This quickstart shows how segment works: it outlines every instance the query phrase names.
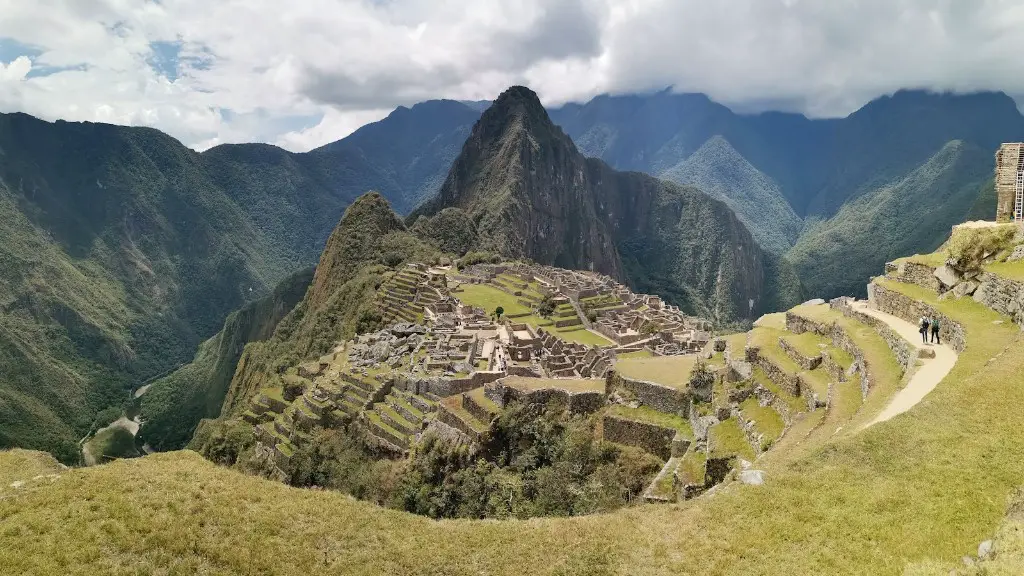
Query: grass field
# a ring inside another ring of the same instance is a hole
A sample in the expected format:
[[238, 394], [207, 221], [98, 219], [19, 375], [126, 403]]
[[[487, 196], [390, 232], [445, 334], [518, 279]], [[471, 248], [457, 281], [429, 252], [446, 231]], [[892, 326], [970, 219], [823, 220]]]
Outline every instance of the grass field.
[[[853, 422], [872, 417], [869, 403], [887, 401], [884, 381], [842, 431], [821, 425], [822, 410], [801, 420], [756, 464], [767, 475], [764, 486], [724, 485], [713, 495], [674, 505], [643, 505], [606, 514], [566, 519], [538, 518], [526, 521], [436, 521], [383, 509], [339, 493], [296, 489], [218, 467], [189, 452], [167, 453], [66, 472], [55, 483], [0, 500], [0, 566], [12, 574], [313, 574], [505, 575], [722, 574], [946, 574], [1003, 524], [1009, 498], [1024, 480], [1024, 435], [1020, 434], [1020, 407], [1024, 402], [1024, 344], [1018, 327], [968, 299], [940, 301], [913, 286], [888, 285], [924, 299], [964, 325], [969, 345], [947, 378], [913, 410], [859, 432]], [[884, 363], [876, 361], [873, 369], [881, 375]]]
[[529, 308], [518, 303], [515, 297], [493, 287], [481, 284], [462, 284], [460, 292], [453, 293], [463, 304], [482, 308], [489, 314], [493, 313], [498, 306], [503, 307], [505, 316], [512, 315], [527, 314], [533, 311]]
[[560, 329], [554, 328], [550, 330], [557, 336], [562, 339], [570, 342], [574, 342], [591, 346], [607, 346], [613, 343], [599, 334], [589, 330], [583, 329]]
[[634, 359], [651, 358], [655, 356], [648, 350], [639, 350], [639, 351], [623, 353], [617, 355], [617, 358], [621, 360], [630, 359]]
[[620, 360], [616, 364], [616, 370], [625, 377], [652, 382], [677, 388], [685, 388], [688, 384], [690, 375], [697, 359], [695, 355], [645, 358], [633, 358]]

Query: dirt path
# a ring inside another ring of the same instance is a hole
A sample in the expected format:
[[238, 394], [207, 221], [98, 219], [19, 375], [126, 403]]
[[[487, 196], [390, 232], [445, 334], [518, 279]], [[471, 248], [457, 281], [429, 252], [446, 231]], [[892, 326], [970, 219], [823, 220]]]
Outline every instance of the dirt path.
[[904, 388], [895, 394], [890, 402], [876, 418], [868, 424], [864, 428], [890, 419], [911, 409], [936, 387], [957, 362], [958, 354], [946, 344], [923, 344], [916, 325], [894, 316], [868, 307], [867, 302], [857, 302], [853, 304], [857, 310], [881, 320], [912, 344], [920, 348], [926, 346], [935, 352], [935, 359], [922, 359], [923, 365], [917, 368]]

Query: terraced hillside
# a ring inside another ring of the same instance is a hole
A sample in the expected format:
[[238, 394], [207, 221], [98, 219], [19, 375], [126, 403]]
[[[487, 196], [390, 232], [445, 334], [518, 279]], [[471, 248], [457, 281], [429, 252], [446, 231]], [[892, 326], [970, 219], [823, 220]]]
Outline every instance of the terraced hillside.
[[[705, 462], [700, 462], [701, 432], [691, 418], [675, 417], [650, 405], [600, 407], [605, 435], [612, 420], [650, 424], [671, 431], [667, 457], [678, 460], [672, 473], [660, 473], [646, 494], [683, 489], [720, 457], [745, 457], [774, 436], [771, 448], [753, 460], [749, 470], [727, 470], [713, 492], [672, 505], [640, 506], [585, 517], [480, 522], [465, 520], [438, 522], [356, 501], [332, 492], [299, 490], [218, 467], [188, 452], [163, 454], [61, 473], [58, 480], [0, 498], [0, 564], [17, 572], [92, 573], [98, 571], [160, 571], [305, 574], [315, 570], [347, 573], [470, 574], [755, 573], [946, 574], [960, 566], [964, 573], [1020, 573], [1019, 506], [1012, 498], [1024, 480], [1024, 438], [1019, 433], [1024, 341], [1013, 318], [986, 305], [992, 284], [1012, 280], [992, 272], [994, 262], [983, 265], [987, 275], [971, 296], [955, 294], [956, 284], [927, 287], [927, 274], [908, 275], [908, 266], [896, 262], [868, 288], [875, 315], [846, 300], [796, 307], [784, 315], [764, 318], [749, 335], [730, 336], [704, 353], [706, 364], [737, 372], [739, 382], [712, 382], [706, 417], [718, 420], [707, 432]], [[916, 320], [921, 314], [940, 319], [942, 340], [958, 357], [955, 366], [923, 400], [888, 421], [873, 423], [906, 381], [929, 364], [929, 345], [908, 341], [889, 327], [888, 319]], [[510, 394], [550, 389], [544, 379], [512, 379], [457, 397], [463, 411], [487, 418]], [[610, 386], [626, 398], [629, 384], [621, 381], [629, 366], [653, 378], [669, 372], [666, 388], [679, 381], [666, 367], [643, 365], [637, 357], [619, 360]], [[580, 378], [577, 390], [562, 390], [583, 411], [598, 386]], [[994, 538], [995, 546], [975, 568], [964, 567], [960, 557], [977, 554], [981, 542]], [[728, 396], [738, 384], [753, 388], [755, 402]], [[943, 261], [939, 256], [914, 258], [918, 266]], [[755, 443], [748, 434], [749, 422], [759, 427]], [[702, 398], [705, 388], [690, 386]]]

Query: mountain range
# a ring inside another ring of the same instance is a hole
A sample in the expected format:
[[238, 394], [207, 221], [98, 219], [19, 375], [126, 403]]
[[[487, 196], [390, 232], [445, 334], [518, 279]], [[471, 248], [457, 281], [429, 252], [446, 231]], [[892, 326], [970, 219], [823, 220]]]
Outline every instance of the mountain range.
[[[790, 297], [798, 275], [809, 296], [861, 293], [863, 278], [897, 255], [933, 250], [953, 223], [992, 211], [992, 153], [1001, 141], [1024, 139], [1024, 121], [1010, 98], [998, 92], [959, 96], [907, 91], [877, 100], [844, 119], [814, 120], [792, 114], [739, 115], [701, 95], [661, 93], [642, 96], [606, 96], [545, 111], [555, 127], [535, 123], [542, 112], [532, 105], [520, 132], [477, 125], [488, 103], [440, 100], [404, 107], [342, 140], [300, 155], [262, 144], [223, 145], [198, 154], [156, 130], [87, 123], [46, 122], [21, 114], [0, 114], [0, 445], [44, 449], [69, 462], [78, 458], [77, 442], [132, 390], [188, 364], [202, 342], [218, 334], [230, 312], [266, 296], [290, 274], [314, 264], [344, 208], [367, 190], [379, 190], [399, 214], [408, 214], [439, 190], [446, 202], [425, 204], [422, 214], [453, 206], [491, 248], [558, 264], [596, 268], [694, 309], [742, 319], [755, 292], [764, 306]], [[239, 327], [238, 332], [265, 337], [275, 320]], [[485, 164], [492, 145], [509, 146], [517, 151]], [[634, 172], [640, 171], [682, 185], [677, 187]], [[540, 232], [558, 234], [538, 242]]]

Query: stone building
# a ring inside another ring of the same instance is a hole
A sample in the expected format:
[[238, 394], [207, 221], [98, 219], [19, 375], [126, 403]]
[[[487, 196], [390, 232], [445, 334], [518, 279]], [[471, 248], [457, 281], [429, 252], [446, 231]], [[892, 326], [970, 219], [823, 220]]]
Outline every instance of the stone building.
[[1018, 222], [1022, 222], [1022, 204], [1024, 204], [1024, 143], [1003, 143], [996, 153], [995, 185], [997, 196], [997, 222], [1008, 222], [1012, 219]]

